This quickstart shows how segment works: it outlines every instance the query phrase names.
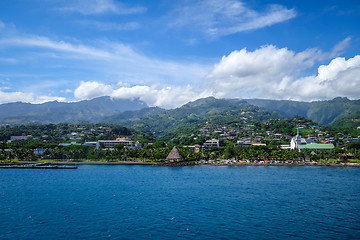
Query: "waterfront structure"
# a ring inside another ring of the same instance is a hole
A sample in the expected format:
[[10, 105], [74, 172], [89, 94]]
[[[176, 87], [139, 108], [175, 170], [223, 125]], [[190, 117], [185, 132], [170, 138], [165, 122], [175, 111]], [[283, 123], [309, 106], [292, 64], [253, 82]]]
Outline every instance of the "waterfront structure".
[[139, 142], [136, 142], [136, 143], [131, 140], [127, 138], [118, 138], [115, 140], [99, 140], [96, 145], [96, 148], [99, 149], [114, 149], [115, 146], [119, 144], [121, 144], [125, 146], [126, 147], [133, 148], [137, 148], [141, 147], [141, 146]]
[[183, 158], [180, 152], [179, 151], [176, 147], [177, 146], [174, 146], [170, 153], [168, 155], [166, 159], [167, 160], [171, 160], [169, 161], [176, 160], [183, 160]]

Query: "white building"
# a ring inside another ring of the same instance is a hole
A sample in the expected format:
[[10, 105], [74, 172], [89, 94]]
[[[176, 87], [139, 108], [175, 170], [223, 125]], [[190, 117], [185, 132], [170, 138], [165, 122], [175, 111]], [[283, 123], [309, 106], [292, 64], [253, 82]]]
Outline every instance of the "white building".
[[300, 136], [299, 134], [299, 130], [297, 130], [297, 135], [291, 139], [290, 145], [290, 149], [297, 149], [301, 152], [305, 150], [306, 149], [308, 149], [312, 151], [317, 150], [324, 150], [329, 151], [334, 148], [334, 145], [330, 143], [331, 144], [325, 144], [315, 143], [312, 139], [308, 141]]
[[297, 129], [297, 135], [292, 138], [290, 144], [290, 149], [294, 149], [296, 148], [297, 150], [299, 145], [303, 145], [307, 144], [306, 139], [302, 138], [301, 137], [299, 134], [299, 129]]
[[99, 140], [96, 145], [96, 148], [99, 149], [99, 148], [106, 149], [114, 149], [114, 148], [116, 145], [121, 144], [125, 146], [126, 147], [133, 148], [137, 148], [141, 147], [141, 143], [137, 142], [136, 143], [129, 139], [125, 138], [118, 138], [115, 140]]
[[219, 147], [219, 140], [215, 139], [210, 139], [212, 140], [207, 140], [203, 145], [205, 148], [210, 147]]

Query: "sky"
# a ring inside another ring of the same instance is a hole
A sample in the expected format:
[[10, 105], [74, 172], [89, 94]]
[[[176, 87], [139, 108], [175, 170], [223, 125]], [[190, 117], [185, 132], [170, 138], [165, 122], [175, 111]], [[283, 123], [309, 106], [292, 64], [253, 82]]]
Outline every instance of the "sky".
[[280, 99], [303, 101], [328, 100], [339, 96], [354, 99], [360, 99], [360, 2], [356, 0], [294, 0], [290, 1], [276, 0], [103, 0], [0, 0], [0, 103], [17, 102], [43, 103], [49, 101], [71, 102], [91, 99], [102, 96], [124, 99], [141, 99], [151, 106], [174, 108], [202, 97]]

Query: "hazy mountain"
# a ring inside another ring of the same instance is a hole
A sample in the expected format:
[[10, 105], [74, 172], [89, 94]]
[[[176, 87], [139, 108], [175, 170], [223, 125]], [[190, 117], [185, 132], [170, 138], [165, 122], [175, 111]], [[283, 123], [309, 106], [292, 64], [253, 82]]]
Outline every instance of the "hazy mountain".
[[112, 99], [108, 97], [101, 97], [90, 100], [68, 103], [54, 101], [41, 104], [20, 103], [22, 102], [3, 104], [0, 105], [0, 123], [15, 124], [44, 123], [62, 123], [85, 120], [91, 122], [96, 122], [104, 117], [131, 110], [137, 110], [148, 107], [144, 102], [137, 99], [133, 100]]
[[323, 125], [330, 125], [336, 121], [340, 119], [349, 117], [360, 111], [360, 100], [350, 100], [346, 98], [339, 97], [332, 100], [324, 101], [303, 102], [280, 100], [246, 99], [247, 102], [256, 106], [265, 108], [270, 110], [274, 110], [287, 117], [291, 117], [296, 115], [301, 116]]

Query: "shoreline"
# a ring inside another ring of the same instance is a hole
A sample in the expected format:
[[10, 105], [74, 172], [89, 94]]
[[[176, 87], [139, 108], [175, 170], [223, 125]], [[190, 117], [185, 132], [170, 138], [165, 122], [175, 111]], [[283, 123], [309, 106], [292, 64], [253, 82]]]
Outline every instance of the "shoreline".
[[[221, 162], [201, 163], [195, 162], [184, 162], [186, 161], [178, 162], [136, 162], [132, 161], [126, 162], [68, 162], [61, 161], [57, 162], [51, 162], [51, 165], [130, 165], [161, 166], [174, 167], [197, 166], [311, 166], [334, 167], [360, 167], [360, 163], [329, 163], [307, 162], [303, 162], [299, 163], [295, 162], [289, 163], [241, 163], [237, 162], [235, 163], [231, 162], [227, 163]], [[0, 163], [0, 166], [13, 165], [32, 164], [36, 162], [16, 162], [14, 163]]]

